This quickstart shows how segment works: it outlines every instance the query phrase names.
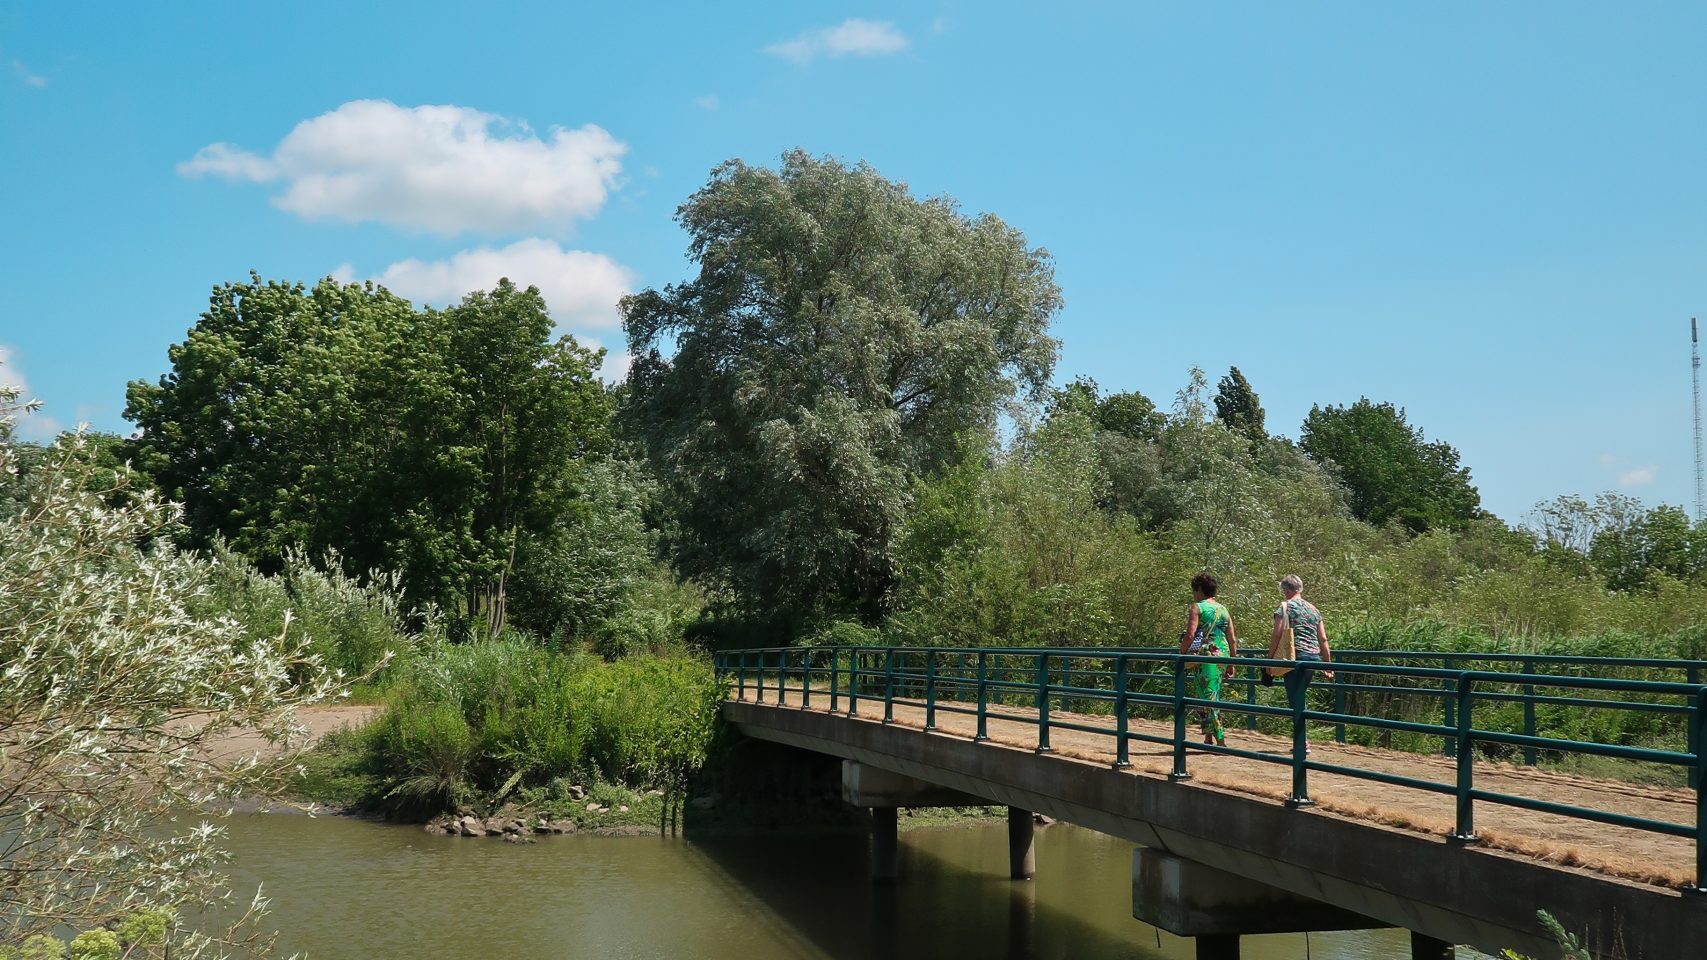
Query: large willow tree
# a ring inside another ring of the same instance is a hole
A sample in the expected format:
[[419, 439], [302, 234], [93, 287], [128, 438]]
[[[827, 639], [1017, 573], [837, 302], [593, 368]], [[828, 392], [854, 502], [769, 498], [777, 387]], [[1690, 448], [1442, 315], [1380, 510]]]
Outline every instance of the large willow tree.
[[919, 199], [866, 165], [851, 166], [794, 151], [774, 170], [730, 160], [677, 211], [700, 272], [687, 282], [626, 297], [621, 307], [633, 354], [631, 415], [680, 523], [675, 557], [682, 573], [768, 613], [856, 612], [871, 618], [881, 611], [892, 579], [891, 544], [913, 477], [950, 463], [966, 434], [990, 430], [1002, 402], [1021, 391], [1036, 394], [1047, 382], [1057, 351], [1047, 326], [1062, 302], [1048, 255], [994, 215], [964, 216], [950, 198]]

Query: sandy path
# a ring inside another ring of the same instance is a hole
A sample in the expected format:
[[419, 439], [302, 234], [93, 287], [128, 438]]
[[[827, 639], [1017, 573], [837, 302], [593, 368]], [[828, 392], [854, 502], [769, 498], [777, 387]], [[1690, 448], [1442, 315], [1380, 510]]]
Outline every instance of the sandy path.
[[302, 735], [287, 745], [270, 743], [259, 733], [252, 731], [235, 731], [225, 736], [209, 741], [204, 748], [213, 759], [228, 760], [243, 756], [254, 756], [264, 759], [275, 757], [292, 748], [312, 745], [328, 734], [340, 730], [358, 727], [374, 717], [382, 708], [376, 705], [342, 704], [304, 707], [297, 711], [296, 724], [303, 729]]

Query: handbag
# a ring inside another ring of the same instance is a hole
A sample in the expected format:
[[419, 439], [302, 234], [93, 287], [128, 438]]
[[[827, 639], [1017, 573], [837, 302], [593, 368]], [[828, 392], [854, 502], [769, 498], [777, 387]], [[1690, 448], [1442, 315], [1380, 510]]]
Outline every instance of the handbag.
[[[1296, 660], [1295, 636], [1291, 621], [1291, 609], [1290, 600], [1282, 605], [1282, 613], [1284, 620], [1281, 634], [1278, 641], [1271, 641], [1267, 656], [1273, 660]], [[1292, 667], [1268, 666], [1264, 668], [1267, 675], [1273, 677], [1280, 677], [1290, 672]]]

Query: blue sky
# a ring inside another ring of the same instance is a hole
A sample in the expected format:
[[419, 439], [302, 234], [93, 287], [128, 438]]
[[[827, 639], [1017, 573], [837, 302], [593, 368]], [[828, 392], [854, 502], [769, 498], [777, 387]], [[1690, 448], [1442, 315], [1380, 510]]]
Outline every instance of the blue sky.
[[245, 276], [381, 278], [429, 303], [507, 273], [545, 289], [563, 328], [618, 349], [611, 302], [622, 290], [677, 281], [690, 269], [672, 211], [725, 158], [771, 163], [788, 147], [869, 161], [887, 175], [1005, 218], [1055, 255], [1065, 296], [1058, 380], [1081, 374], [1167, 402], [1196, 363], [1215, 377], [1237, 364], [1260, 392], [1272, 430], [1294, 437], [1311, 404], [1387, 399], [1462, 452], [1489, 507], [1510, 521], [1552, 494], [1620, 489], [1654, 503], [1692, 501], [1688, 317], [1707, 314], [1707, 3], [1506, 3], [610, 4], [41, 3], [0, 0], [0, 341], [5, 373], [47, 404], [28, 433], [82, 421], [119, 431], [125, 382], [159, 375], [216, 283]]

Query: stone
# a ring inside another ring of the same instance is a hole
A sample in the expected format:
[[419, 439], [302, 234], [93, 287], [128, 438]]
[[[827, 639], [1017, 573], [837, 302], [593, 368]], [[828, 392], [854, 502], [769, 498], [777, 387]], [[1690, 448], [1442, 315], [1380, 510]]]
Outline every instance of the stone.
[[559, 819], [561, 820], [552, 821], [549, 825], [550, 832], [558, 834], [564, 834], [573, 833], [578, 830], [578, 826], [573, 820], [567, 819]]
[[596, 802], [588, 802], [585, 808], [588, 812], [600, 812], [606, 809]]
[[485, 820], [482, 824], [486, 833], [493, 835], [499, 835], [506, 832], [506, 821], [497, 817], [492, 817]]
[[1039, 813], [1033, 813], [1033, 824], [1046, 826], [1055, 823], [1054, 819]]
[[630, 812], [630, 807], [627, 805], [619, 805], [618, 812], [625, 813]]
[[456, 823], [457, 831], [461, 836], [468, 837], [484, 836], [486, 832], [483, 826], [473, 816], [464, 816]]
[[507, 833], [502, 837], [506, 843], [519, 844], [524, 844], [533, 843], [536, 841], [531, 837], [516, 833]]
[[569, 795], [572, 800], [579, 801], [585, 799], [587, 791], [583, 785], [575, 784], [569, 787]]

